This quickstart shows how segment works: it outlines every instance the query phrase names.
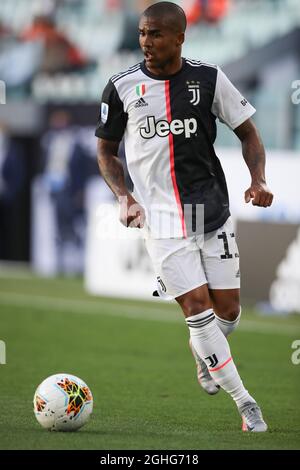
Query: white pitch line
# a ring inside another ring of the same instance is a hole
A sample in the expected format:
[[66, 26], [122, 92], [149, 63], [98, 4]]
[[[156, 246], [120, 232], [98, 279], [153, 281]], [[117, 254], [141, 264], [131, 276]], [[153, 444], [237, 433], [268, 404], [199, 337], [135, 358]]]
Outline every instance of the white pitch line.
[[[65, 313], [106, 315], [124, 318], [131, 318], [174, 323], [183, 323], [183, 318], [178, 310], [178, 312], [160, 308], [161, 304], [156, 306], [138, 305], [134, 305], [134, 300], [131, 305], [123, 304], [115, 304], [108, 299], [102, 299], [98, 301], [79, 300], [75, 300], [38, 295], [24, 294], [9, 292], [0, 292], [0, 305], [11, 305], [19, 307], [29, 307], [34, 309], [60, 311]], [[286, 325], [282, 323], [258, 321], [243, 318], [239, 327], [243, 331], [249, 331], [273, 334], [285, 335], [300, 336], [300, 326], [294, 325]]]

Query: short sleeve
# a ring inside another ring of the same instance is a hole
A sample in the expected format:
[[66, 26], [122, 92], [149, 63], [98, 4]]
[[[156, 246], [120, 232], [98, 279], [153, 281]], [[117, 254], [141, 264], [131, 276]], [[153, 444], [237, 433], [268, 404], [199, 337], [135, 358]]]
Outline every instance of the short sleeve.
[[211, 110], [214, 115], [219, 118], [220, 121], [225, 123], [233, 130], [235, 129], [253, 115], [256, 110], [241, 94], [234, 86], [227, 77], [222, 70], [218, 67], [214, 99]]
[[124, 111], [123, 104], [113, 83], [109, 81], [103, 92], [98, 123], [96, 129], [95, 134], [97, 137], [113, 141], [121, 141], [127, 124], [128, 115]]

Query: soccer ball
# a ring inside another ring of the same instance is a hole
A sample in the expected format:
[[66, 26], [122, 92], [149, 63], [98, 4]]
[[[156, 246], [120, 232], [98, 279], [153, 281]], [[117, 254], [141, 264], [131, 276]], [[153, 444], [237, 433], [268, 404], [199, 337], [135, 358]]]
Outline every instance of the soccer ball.
[[79, 378], [73, 375], [61, 373], [53, 375], [44, 380], [38, 387], [34, 395], [33, 403], [34, 405], [34, 413], [38, 422], [46, 429], [54, 431], [75, 431], [84, 425], [87, 421], [92, 412], [93, 406], [93, 399], [92, 394], [88, 386]]

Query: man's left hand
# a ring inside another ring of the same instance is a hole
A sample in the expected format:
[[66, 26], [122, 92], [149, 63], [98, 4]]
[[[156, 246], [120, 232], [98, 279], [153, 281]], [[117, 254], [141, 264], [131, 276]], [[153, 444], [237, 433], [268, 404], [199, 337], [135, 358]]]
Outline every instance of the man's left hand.
[[252, 205], [262, 207], [270, 207], [273, 201], [273, 195], [265, 183], [252, 183], [250, 187], [245, 191], [245, 203], [249, 203], [252, 198]]

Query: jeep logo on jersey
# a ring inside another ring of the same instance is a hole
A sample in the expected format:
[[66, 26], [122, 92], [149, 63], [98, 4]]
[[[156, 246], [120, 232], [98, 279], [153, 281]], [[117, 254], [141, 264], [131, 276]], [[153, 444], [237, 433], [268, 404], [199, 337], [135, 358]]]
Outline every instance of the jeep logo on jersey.
[[150, 139], [157, 135], [160, 137], [166, 137], [171, 133], [174, 135], [179, 135], [184, 133], [186, 138], [190, 138], [192, 134], [195, 134], [197, 130], [197, 121], [195, 118], [185, 119], [183, 121], [179, 119], [172, 120], [170, 123], [168, 121], [164, 120], [155, 121], [155, 116], [147, 116], [145, 127], [140, 128], [140, 135], [145, 139]]

